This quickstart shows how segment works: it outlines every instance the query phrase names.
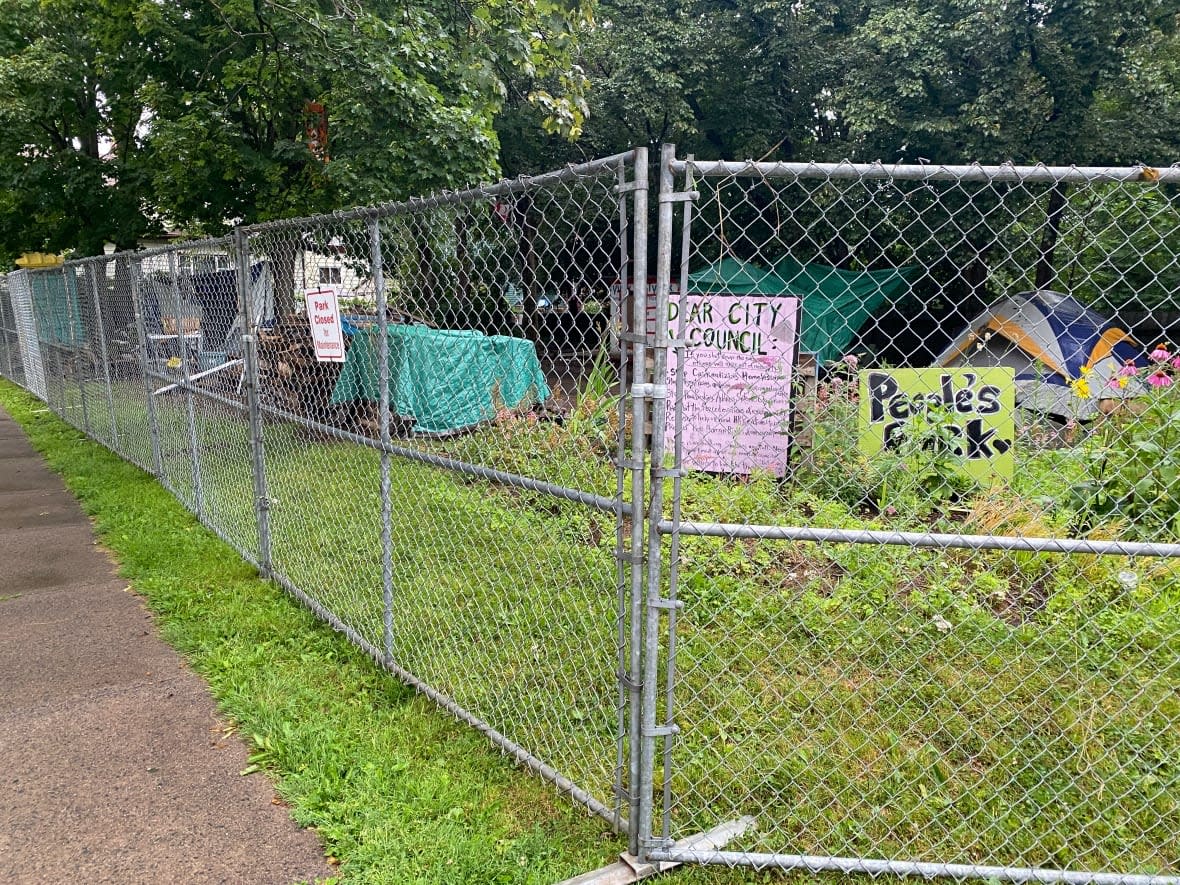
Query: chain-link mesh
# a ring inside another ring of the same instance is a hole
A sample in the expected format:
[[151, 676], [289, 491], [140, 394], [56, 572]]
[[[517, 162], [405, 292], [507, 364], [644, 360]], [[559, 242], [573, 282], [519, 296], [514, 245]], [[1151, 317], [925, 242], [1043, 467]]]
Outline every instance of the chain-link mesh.
[[640, 589], [629, 490], [644, 464], [627, 460], [626, 373], [644, 338], [633, 331], [631, 275], [646, 277], [646, 162], [641, 151], [530, 179], [369, 210], [240, 229], [231, 237], [88, 259], [0, 278], [0, 373], [29, 387], [71, 424], [152, 473], [202, 521], [395, 673], [480, 729], [511, 754], [620, 827], [634, 814], [635, 772], [628, 735], [637, 729]]
[[1180, 874], [1180, 582], [1174, 557], [1180, 553], [1180, 331], [1180, 191], [1178, 170], [1065, 170], [689, 163], [675, 164], [678, 188], [695, 191], [671, 274], [672, 396], [668, 427], [672, 473], [661, 531], [675, 600], [665, 638], [667, 694], [658, 719], [677, 728], [653, 777], [664, 798], [663, 835], [674, 839], [749, 814], [758, 826], [720, 853], [655, 850], [651, 857], [767, 866], [1031, 878], [1030, 868], [1171, 876]]
[[26, 384], [24, 373], [23, 358], [20, 349], [20, 337], [17, 317], [13, 305], [9, 280], [7, 275], [0, 275], [0, 371], [5, 377], [22, 386]]
[[[496, 731], [495, 739], [583, 789], [597, 809], [614, 816], [622, 783], [623, 729], [619, 681], [621, 634], [619, 544], [619, 386], [611, 354], [612, 293], [626, 288], [630, 195], [618, 187], [634, 178], [630, 155], [550, 176], [361, 213], [248, 229], [249, 253], [273, 282], [273, 303], [259, 316], [258, 357], [268, 503], [270, 566], [278, 577], [307, 592], [393, 666]], [[330, 361], [337, 343], [310, 318], [334, 311], [343, 317], [343, 362]]]

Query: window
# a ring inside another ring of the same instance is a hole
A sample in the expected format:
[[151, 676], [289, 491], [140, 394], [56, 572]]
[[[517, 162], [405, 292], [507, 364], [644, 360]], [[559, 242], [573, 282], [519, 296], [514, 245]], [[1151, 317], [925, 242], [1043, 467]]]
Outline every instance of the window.
[[320, 285], [340, 284], [342, 281], [342, 269], [339, 267], [320, 267], [318, 270]]

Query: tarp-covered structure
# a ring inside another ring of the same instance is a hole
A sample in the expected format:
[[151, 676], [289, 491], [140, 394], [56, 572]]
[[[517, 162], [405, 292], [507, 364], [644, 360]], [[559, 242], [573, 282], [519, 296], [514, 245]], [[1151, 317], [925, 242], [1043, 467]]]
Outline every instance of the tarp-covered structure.
[[702, 294], [721, 293], [797, 297], [802, 303], [800, 350], [814, 355], [820, 365], [839, 358], [868, 318], [887, 301], [895, 301], [909, 292], [908, 278], [914, 268], [894, 268], [872, 271], [852, 271], [819, 264], [805, 264], [785, 255], [771, 269], [732, 257], [726, 257], [689, 275], [690, 291]]
[[[418, 325], [388, 325], [389, 396], [392, 413], [411, 421], [414, 433], [441, 435], [459, 432], [496, 418], [498, 410], [520, 408], [545, 401], [551, 396], [532, 341], [506, 336], [489, 336], [476, 331], [440, 330]], [[334, 405], [360, 400], [380, 400], [379, 335], [376, 326], [353, 335], [341, 373], [330, 399]]]
[[[1086, 419], [1097, 413], [1097, 398], [1108, 391], [1109, 380], [1127, 360], [1138, 360], [1143, 353], [1127, 330], [1068, 296], [1048, 289], [1021, 293], [1002, 299], [972, 320], [934, 360], [937, 367], [1009, 367], [1015, 371], [1017, 405], [1066, 419]], [[1092, 396], [1086, 400], [1078, 397], [1068, 383], [1081, 377], [1083, 366], [1090, 368], [1089, 385]]]

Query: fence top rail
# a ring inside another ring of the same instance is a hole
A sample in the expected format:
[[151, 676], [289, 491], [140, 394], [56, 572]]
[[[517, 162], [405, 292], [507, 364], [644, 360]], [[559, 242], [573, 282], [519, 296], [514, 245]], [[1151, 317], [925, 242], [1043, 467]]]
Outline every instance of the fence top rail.
[[127, 250], [106, 254], [73, 258], [53, 267], [43, 267], [26, 269], [30, 274], [60, 273], [64, 270], [71, 270], [95, 264], [107, 264], [127, 260], [140, 260], [175, 253], [205, 249], [231, 249], [233, 245], [232, 235], [223, 237], [184, 241], [140, 250]]
[[846, 161], [836, 163], [792, 162], [714, 161], [688, 159], [673, 161], [672, 168], [676, 174], [690, 170], [696, 175], [706, 177], [807, 178], [844, 179], [884, 179], [920, 181], [1075, 183], [1111, 182], [1180, 183], [1180, 164], [1163, 167], [1138, 166], [1128, 167], [1112, 167], [984, 165], [976, 164], [964, 165], [857, 163]]
[[408, 200], [338, 211], [328, 214], [270, 221], [241, 227], [242, 231], [250, 235], [302, 227], [421, 212], [442, 206], [464, 204], [484, 199], [498, 197], [617, 170], [630, 163], [637, 167], [635, 149], [584, 163], [568, 165], [564, 168], [533, 176], [525, 176], [457, 191], [441, 191], [426, 197], [412, 197]]

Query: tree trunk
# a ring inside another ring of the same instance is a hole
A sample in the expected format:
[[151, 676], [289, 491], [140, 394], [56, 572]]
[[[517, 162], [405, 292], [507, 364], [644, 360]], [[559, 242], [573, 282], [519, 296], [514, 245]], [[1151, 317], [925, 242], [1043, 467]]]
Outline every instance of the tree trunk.
[[1054, 264], [1054, 252], [1059, 239], [1062, 219], [1067, 203], [1068, 184], [1064, 182], [1057, 182], [1050, 191], [1046, 216], [1046, 225], [1041, 239], [1035, 277], [1035, 289], [1051, 288], [1056, 280], [1056, 272]]
[[301, 245], [298, 233], [285, 231], [275, 235], [265, 243], [253, 242], [251, 250], [251, 263], [264, 256], [270, 261], [274, 284], [274, 307], [276, 316], [282, 316], [296, 312], [302, 304], [302, 299], [296, 291], [296, 265], [301, 253]]

